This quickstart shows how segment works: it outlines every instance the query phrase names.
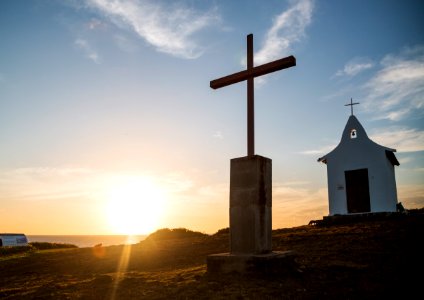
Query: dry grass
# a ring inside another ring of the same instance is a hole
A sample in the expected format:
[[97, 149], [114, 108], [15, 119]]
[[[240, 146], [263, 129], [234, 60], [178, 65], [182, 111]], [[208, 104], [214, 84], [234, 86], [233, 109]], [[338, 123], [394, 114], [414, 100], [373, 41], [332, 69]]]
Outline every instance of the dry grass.
[[228, 233], [224, 231], [213, 236], [199, 235], [174, 239], [168, 234], [166, 239], [152, 238], [130, 247], [120, 246], [51, 250], [31, 252], [24, 255], [4, 257], [0, 262], [0, 299], [259, 299], [381, 299], [397, 297], [405, 299], [415, 291], [420, 290], [418, 284], [422, 277], [423, 259], [424, 214], [415, 214], [409, 216], [326, 227], [308, 226], [277, 230], [273, 231], [273, 250], [293, 250], [296, 254], [296, 268], [279, 276], [242, 276], [234, 274], [216, 277], [207, 275], [205, 263], [207, 255], [228, 251]]

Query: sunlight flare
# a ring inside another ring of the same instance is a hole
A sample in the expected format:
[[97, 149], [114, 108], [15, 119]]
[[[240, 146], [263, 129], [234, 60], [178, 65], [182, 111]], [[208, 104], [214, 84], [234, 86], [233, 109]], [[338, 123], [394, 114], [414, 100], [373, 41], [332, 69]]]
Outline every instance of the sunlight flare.
[[163, 216], [165, 207], [165, 192], [152, 178], [146, 177], [132, 177], [128, 178], [119, 178], [109, 185], [106, 196], [107, 198], [107, 218], [113, 232], [119, 234], [125, 234], [129, 235], [140, 234], [148, 234], [155, 230], [160, 223], [161, 217]]

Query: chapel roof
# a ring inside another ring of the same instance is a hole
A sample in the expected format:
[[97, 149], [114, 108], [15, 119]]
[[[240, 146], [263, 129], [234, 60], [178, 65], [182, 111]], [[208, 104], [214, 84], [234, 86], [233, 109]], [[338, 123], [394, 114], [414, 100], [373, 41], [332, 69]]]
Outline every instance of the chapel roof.
[[365, 143], [369, 144], [370, 143], [385, 150], [386, 151], [386, 155], [390, 162], [394, 165], [399, 165], [399, 163], [393, 152], [396, 152], [396, 149], [389, 148], [378, 144], [371, 140], [368, 136], [365, 130], [362, 125], [356, 117], [352, 114], [349, 118], [346, 124], [342, 135], [341, 140], [337, 147], [330, 152], [323, 156], [318, 159], [318, 162], [322, 162], [326, 164], [329, 156], [336, 151], [340, 150], [341, 145], [353, 143]]

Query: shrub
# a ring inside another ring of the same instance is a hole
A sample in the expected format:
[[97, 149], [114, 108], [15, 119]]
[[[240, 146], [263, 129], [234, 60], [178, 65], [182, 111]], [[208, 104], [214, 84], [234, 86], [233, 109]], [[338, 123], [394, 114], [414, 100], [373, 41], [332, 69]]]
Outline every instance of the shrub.
[[218, 235], [229, 234], [229, 227], [225, 228], [223, 228], [218, 230], [214, 235]]
[[147, 237], [146, 240], [157, 240], [178, 239], [185, 238], [202, 237], [207, 236], [206, 234], [199, 232], [189, 230], [185, 228], [176, 228], [174, 229], [164, 228], [158, 230]]
[[6, 246], [0, 247], [0, 255], [4, 256], [22, 253], [25, 253], [38, 250], [60, 249], [69, 248], [78, 248], [76, 245], [63, 243], [59, 243], [37, 242], [32, 242], [25, 246]]
[[6, 246], [0, 247], [0, 255], [2, 255], [3, 256], [16, 254], [29, 252], [33, 250], [33, 247], [30, 245], [26, 246]]
[[76, 245], [63, 243], [57, 243], [39, 242], [31, 242], [30, 244], [34, 249], [39, 250], [59, 249], [68, 248], [78, 248]]

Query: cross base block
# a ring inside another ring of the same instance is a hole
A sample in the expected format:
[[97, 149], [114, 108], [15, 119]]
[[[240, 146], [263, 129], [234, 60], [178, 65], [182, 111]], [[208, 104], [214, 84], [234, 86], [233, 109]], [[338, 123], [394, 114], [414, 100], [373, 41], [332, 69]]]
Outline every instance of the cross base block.
[[271, 252], [272, 242], [272, 159], [257, 155], [231, 159], [230, 192], [230, 254], [265, 254]]

